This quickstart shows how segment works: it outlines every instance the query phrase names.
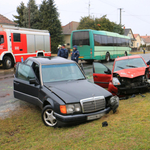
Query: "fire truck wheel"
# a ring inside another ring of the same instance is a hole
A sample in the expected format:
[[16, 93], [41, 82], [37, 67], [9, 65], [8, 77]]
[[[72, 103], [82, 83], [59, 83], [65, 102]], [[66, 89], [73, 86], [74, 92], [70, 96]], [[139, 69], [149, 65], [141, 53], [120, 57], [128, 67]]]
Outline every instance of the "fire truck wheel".
[[6, 69], [10, 69], [12, 66], [12, 61], [10, 57], [9, 56], [5, 56], [4, 59], [3, 63], [3, 67]]

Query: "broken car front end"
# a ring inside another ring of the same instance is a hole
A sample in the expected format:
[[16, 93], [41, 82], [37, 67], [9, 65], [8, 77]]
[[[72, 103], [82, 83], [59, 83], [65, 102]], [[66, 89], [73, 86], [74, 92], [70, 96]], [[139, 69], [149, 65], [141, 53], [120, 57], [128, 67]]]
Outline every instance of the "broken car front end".
[[147, 77], [147, 68], [144, 75], [143, 73], [143, 75], [132, 78], [122, 76], [122, 77], [117, 73], [113, 73], [112, 83], [110, 84], [109, 91], [114, 95], [127, 95], [137, 93], [142, 93], [147, 91], [150, 84], [149, 85], [149, 81]]

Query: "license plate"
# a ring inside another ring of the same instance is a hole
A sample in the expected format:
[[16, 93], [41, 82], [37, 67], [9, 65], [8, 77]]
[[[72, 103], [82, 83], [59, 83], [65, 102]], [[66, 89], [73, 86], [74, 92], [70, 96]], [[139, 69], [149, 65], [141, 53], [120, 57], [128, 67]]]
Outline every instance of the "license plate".
[[92, 120], [101, 118], [104, 114], [103, 112], [102, 114], [98, 114], [89, 116], [87, 116], [87, 120]]

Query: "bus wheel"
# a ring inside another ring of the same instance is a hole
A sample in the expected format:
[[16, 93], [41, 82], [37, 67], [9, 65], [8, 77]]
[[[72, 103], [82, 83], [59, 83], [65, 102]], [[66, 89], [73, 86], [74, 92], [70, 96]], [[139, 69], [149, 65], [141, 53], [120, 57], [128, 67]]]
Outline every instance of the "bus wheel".
[[9, 56], [5, 56], [3, 62], [3, 67], [6, 69], [10, 69], [12, 66], [12, 61], [10, 57]]
[[108, 63], [110, 60], [110, 54], [108, 53], [106, 53], [106, 57], [105, 58]]
[[124, 56], [127, 56], [128, 55], [126, 51], [125, 50]]

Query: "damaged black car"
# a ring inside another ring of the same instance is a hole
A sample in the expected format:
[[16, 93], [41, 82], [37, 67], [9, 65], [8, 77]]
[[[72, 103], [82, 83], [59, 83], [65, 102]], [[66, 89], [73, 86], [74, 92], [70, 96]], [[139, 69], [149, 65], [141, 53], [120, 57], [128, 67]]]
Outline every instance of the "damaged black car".
[[19, 99], [33, 104], [39, 106], [42, 110], [42, 119], [45, 125], [53, 127], [60, 126], [64, 124], [77, 123], [93, 120], [100, 118], [111, 110], [115, 112], [119, 105], [119, 98], [116, 96], [112, 96], [112, 94], [103, 88], [96, 85], [88, 81], [85, 76], [82, 69], [80, 68], [78, 64], [73, 61], [58, 57], [50, 58], [34, 57], [30, 57], [22, 63], [18, 63], [16, 67], [16, 71], [14, 81], [14, 97]]

